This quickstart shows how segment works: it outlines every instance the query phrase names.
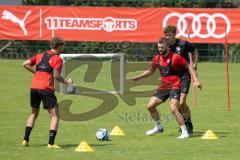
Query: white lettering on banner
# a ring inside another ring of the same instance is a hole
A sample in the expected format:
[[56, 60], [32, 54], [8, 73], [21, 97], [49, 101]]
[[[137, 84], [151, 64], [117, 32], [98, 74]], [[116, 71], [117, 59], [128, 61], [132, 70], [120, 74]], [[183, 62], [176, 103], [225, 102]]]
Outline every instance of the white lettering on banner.
[[44, 19], [47, 26], [47, 29], [52, 30], [67, 30], [65, 29], [72, 30], [103, 30], [107, 32], [120, 31], [133, 31], [137, 29], [137, 21], [134, 19], [113, 18], [112, 17], [100, 18], [76, 18], [58, 17], [48, 17]]
[[[188, 38], [188, 22], [187, 18], [192, 18], [192, 24], [190, 25], [192, 30], [191, 29], [192, 33], [189, 33], [189, 37], [191, 38], [195, 37], [204, 38], [208, 38], [210, 37], [218, 39], [223, 38], [230, 33], [231, 25], [229, 18], [225, 15], [221, 13], [216, 13], [211, 15], [206, 13], [195, 14], [191, 13], [186, 13], [182, 14], [175, 12], [174, 12], [165, 16], [163, 22], [163, 28], [168, 24], [168, 20], [173, 17], [177, 17], [178, 19], [177, 23], [178, 33], [176, 36], [178, 37], [182, 36], [186, 38]], [[220, 34], [216, 33], [217, 26], [216, 25], [216, 18], [218, 18], [223, 19], [226, 25], [226, 32], [224, 29], [224, 32]], [[207, 33], [201, 33], [202, 27], [201, 18], [207, 18], [206, 27]]]

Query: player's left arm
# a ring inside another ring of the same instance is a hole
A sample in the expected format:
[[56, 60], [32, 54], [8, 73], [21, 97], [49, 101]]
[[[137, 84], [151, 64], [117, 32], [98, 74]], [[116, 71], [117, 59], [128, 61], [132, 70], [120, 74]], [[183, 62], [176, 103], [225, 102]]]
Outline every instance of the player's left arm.
[[199, 56], [198, 50], [195, 48], [192, 55], [192, 61], [193, 65], [192, 63], [194, 69], [197, 70], [197, 67]]
[[202, 86], [200, 82], [197, 77], [197, 75], [195, 69], [194, 69], [192, 64], [187, 62], [185, 59], [177, 54], [176, 54], [174, 58], [174, 62], [178, 63], [179, 68], [186, 68], [188, 69], [190, 74], [191, 74], [193, 82], [193, 86], [196, 87], [200, 88], [201, 90]]
[[68, 85], [73, 83], [72, 79], [65, 80], [63, 76], [62, 78], [61, 72], [63, 63], [62, 59], [58, 56], [54, 56], [56, 57], [52, 57], [52, 60], [50, 64], [53, 69], [53, 77], [58, 81], [64, 84], [68, 84]]
[[197, 77], [196, 71], [195, 70], [191, 64], [187, 64], [187, 68], [188, 68], [190, 74], [191, 74], [193, 82], [193, 86], [196, 87], [198, 87], [200, 90], [202, 87], [202, 86], [200, 82]]
[[189, 51], [188, 54], [190, 62], [190, 65], [191, 63], [193, 67], [196, 71], [197, 69], [197, 67], [199, 56], [198, 50], [194, 47], [191, 43], [187, 42], [187, 46]]

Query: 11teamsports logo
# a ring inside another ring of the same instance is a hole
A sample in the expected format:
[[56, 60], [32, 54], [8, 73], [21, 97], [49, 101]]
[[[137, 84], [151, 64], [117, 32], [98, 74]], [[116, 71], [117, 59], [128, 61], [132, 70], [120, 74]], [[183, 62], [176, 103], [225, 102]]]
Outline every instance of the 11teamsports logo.
[[108, 17], [102, 18], [80, 18], [62, 17], [48, 17], [44, 19], [47, 26], [47, 29], [52, 30], [103, 30], [107, 32], [120, 31], [133, 31], [137, 29], [137, 22], [135, 19], [119, 18]]

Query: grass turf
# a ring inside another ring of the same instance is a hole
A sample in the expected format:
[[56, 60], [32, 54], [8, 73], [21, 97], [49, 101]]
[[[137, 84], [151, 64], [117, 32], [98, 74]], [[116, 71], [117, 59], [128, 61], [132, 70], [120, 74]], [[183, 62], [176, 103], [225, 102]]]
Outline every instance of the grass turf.
[[[239, 149], [240, 145], [240, 129], [239, 125], [240, 119], [240, 97], [239, 76], [240, 64], [230, 64], [229, 68], [230, 72], [231, 112], [227, 112], [227, 102], [225, 76], [225, 65], [222, 63], [199, 63], [199, 77], [203, 84], [203, 90], [198, 93], [198, 111], [194, 110], [191, 90], [188, 98], [188, 102], [191, 107], [194, 126], [194, 133], [192, 138], [181, 140], [175, 139], [179, 135], [176, 121], [172, 117], [167, 102], [158, 108], [165, 115], [162, 119], [162, 123], [165, 128], [165, 132], [161, 135], [149, 136], [145, 136], [144, 132], [152, 127], [153, 123], [150, 118], [146, 110], [145, 106], [149, 98], [136, 98], [137, 102], [135, 106], [130, 106], [122, 100], [119, 96], [113, 95], [118, 98], [118, 104], [116, 108], [110, 112], [104, 115], [94, 119], [86, 121], [60, 121], [60, 127], [56, 139], [56, 143], [63, 147], [58, 150], [50, 150], [46, 147], [48, 140], [48, 130], [50, 121], [47, 112], [41, 108], [40, 114], [30, 137], [30, 146], [26, 148], [20, 146], [24, 132], [26, 119], [30, 111], [29, 102], [29, 86], [32, 75], [26, 71], [21, 66], [22, 60], [0, 60], [0, 130], [0, 159], [9, 160], [16, 159], [20, 160], [33, 159], [102, 159], [106, 160], [111, 159], [118, 160], [129, 159], [133, 160], [146, 159], [166, 159], [170, 160], [179, 159], [203, 160], [220, 159], [229, 160], [240, 159]], [[57, 94], [58, 100], [71, 99], [73, 103], [70, 109], [71, 112], [76, 114], [92, 110], [98, 106], [101, 100], [83, 96], [64, 96]], [[106, 128], [110, 131], [116, 124], [126, 132], [126, 136], [118, 137], [110, 136], [111, 141], [103, 142], [96, 141], [95, 137], [95, 133], [98, 128]], [[78, 153], [73, 151], [81, 141], [87, 141], [95, 151], [91, 153]], [[218, 140], [202, 140], [201, 137], [207, 129], [211, 129], [218, 137]]]

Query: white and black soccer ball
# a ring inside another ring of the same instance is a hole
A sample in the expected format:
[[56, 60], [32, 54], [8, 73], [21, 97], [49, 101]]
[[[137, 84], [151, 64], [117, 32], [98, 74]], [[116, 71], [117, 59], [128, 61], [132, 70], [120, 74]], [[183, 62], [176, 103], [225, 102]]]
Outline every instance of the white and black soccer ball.
[[109, 134], [108, 130], [104, 128], [101, 128], [97, 130], [96, 135], [96, 139], [100, 141], [105, 141], [109, 140]]
[[73, 94], [74, 92], [75, 94], [75, 89], [76, 89], [74, 84], [70, 84], [66, 86], [66, 89], [67, 93]]

